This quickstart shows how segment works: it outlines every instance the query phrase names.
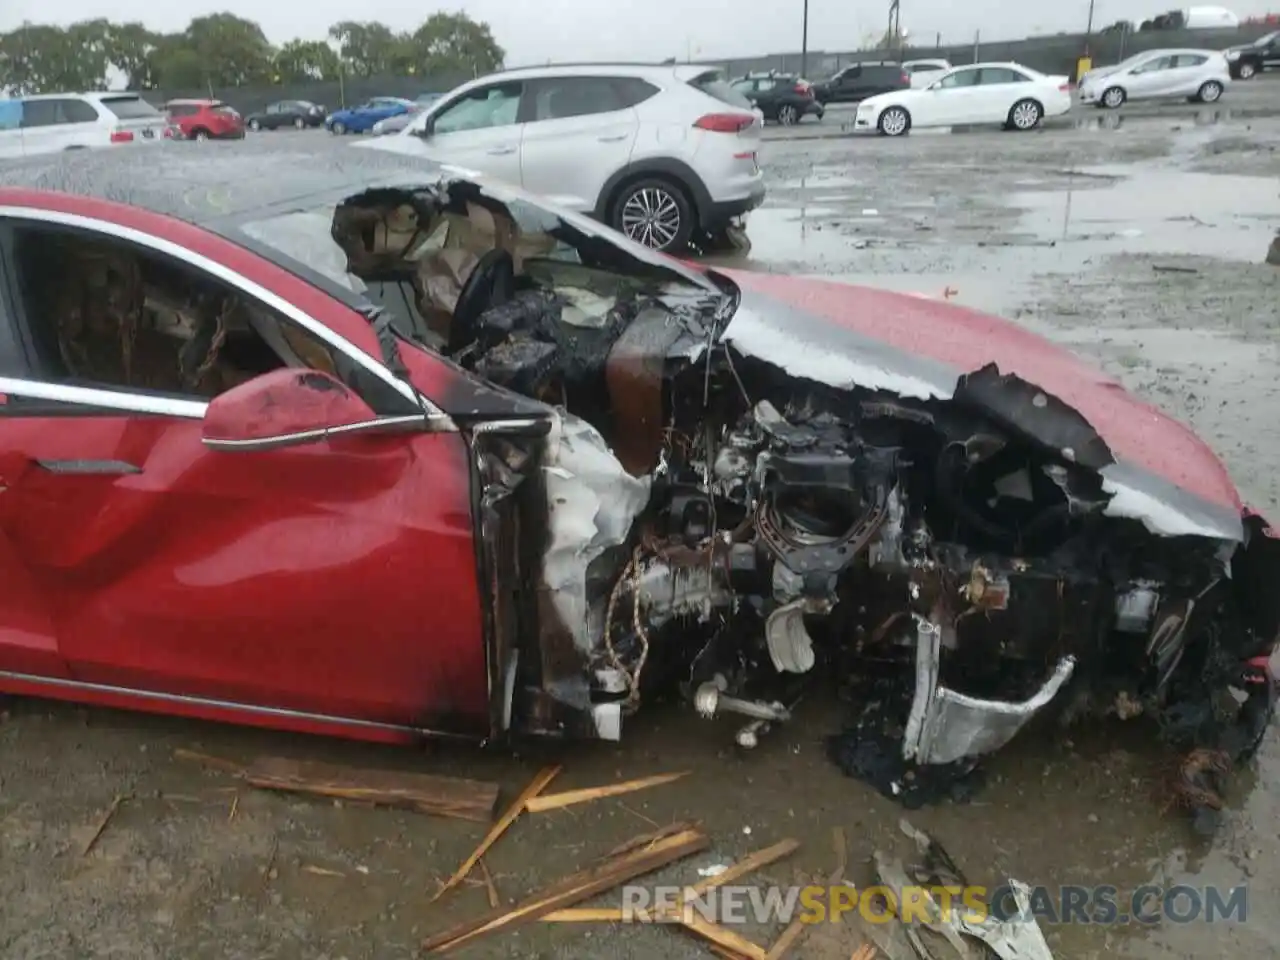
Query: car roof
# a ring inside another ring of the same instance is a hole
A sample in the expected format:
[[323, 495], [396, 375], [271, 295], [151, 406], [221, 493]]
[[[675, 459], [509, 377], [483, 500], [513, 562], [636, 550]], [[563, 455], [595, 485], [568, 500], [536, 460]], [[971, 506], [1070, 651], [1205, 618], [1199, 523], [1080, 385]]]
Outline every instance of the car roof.
[[500, 79], [511, 80], [569, 76], [630, 76], [646, 79], [655, 79], [687, 81], [712, 71], [724, 73], [720, 67], [703, 64], [662, 64], [602, 61], [556, 64], [548, 66], [515, 68], [482, 76], [467, 84]]
[[1220, 51], [1201, 48], [1160, 48], [1144, 51], [1140, 54], [1134, 54], [1133, 58], [1140, 56], [1151, 56], [1184, 54], [1195, 55], [1202, 55], [1211, 56], [1220, 52]]
[[80, 92], [69, 91], [65, 92], [26, 95], [10, 98], [31, 101], [58, 99], [79, 98], [93, 101], [127, 99], [143, 99], [139, 93], [132, 91], [102, 91]]
[[257, 147], [250, 141], [225, 150], [172, 151], [161, 165], [140, 165], [134, 150], [85, 150], [13, 161], [0, 166], [0, 192], [8, 188], [51, 191], [123, 203], [213, 229], [221, 222], [236, 222], [319, 205], [379, 187], [415, 189], [439, 183], [445, 176], [442, 166], [422, 158], [348, 147], [301, 148]]

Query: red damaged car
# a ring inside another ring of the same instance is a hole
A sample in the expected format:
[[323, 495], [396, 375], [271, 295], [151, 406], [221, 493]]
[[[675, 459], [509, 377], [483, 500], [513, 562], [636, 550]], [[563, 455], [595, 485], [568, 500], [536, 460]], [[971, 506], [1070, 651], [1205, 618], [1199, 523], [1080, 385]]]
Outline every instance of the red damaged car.
[[0, 338], [0, 545], [7, 596], [0, 625], [0, 691], [361, 738], [408, 742], [432, 735], [620, 737], [622, 721], [654, 691], [680, 691], [702, 715], [740, 714], [742, 746], [790, 718], [801, 695], [820, 678], [836, 680], [848, 701], [849, 725], [830, 740], [833, 758], [906, 804], [961, 780], [1040, 712], [1140, 716], [1181, 755], [1185, 795], [1212, 808], [1221, 774], [1256, 750], [1274, 708], [1276, 684], [1268, 668], [1280, 616], [1276, 542], [1202, 440], [1075, 357], [1010, 324], [942, 302], [825, 282], [691, 267], [648, 251], [598, 224], [449, 169], [368, 151], [173, 156], [158, 177], [108, 150], [0, 172]]

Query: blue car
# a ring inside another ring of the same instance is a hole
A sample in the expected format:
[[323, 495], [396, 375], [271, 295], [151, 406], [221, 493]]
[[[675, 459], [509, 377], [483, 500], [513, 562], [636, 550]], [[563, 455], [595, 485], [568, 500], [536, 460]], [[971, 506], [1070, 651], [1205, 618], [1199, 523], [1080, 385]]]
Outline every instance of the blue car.
[[378, 121], [407, 113], [415, 106], [411, 100], [395, 97], [375, 97], [360, 106], [336, 111], [326, 118], [325, 126], [332, 134], [339, 135], [347, 133], [363, 133], [371, 130]]

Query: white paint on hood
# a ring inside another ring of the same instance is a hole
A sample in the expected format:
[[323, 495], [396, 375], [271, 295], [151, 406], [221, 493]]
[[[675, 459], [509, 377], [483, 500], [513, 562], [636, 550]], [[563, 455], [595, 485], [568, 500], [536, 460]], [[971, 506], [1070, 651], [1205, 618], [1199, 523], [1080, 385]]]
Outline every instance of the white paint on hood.
[[595, 639], [589, 635], [586, 577], [590, 564], [610, 548], [626, 543], [633, 523], [649, 502], [650, 477], [633, 478], [615, 457], [599, 432], [587, 422], [564, 411], [558, 411], [548, 436], [543, 470], [549, 514], [550, 545], [544, 557], [543, 584], [580, 650], [591, 652]]
[[925, 379], [890, 369], [873, 358], [862, 358], [845, 350], [833, 350], [831, 344], [806, 341], [795, 331], [771, 324], [752, 311], [740, 308], [722, 336], [722, 341], [731, 345], [740, 352], [765, 361], [792, 375], [826, 384], [839, 389], [861, 388], [893, 392], [905, 398], [922, 399], [951, 399], [955, 385], [945, 389]]
[[1152, 495], [1136, 489], [1107, 476], [1104, 469], [1102, 476], [1103, 491], [1111, 495], [1111, 500], [1103, 511], [1104, 515], [1134, 519], [1138, 520], [1152, 533], [1165, 536], [1198, 536], [1218, 540], [1228, 540], [1239, 541], [1242, 537], [1242, 530], [1216, 526], [1190, 516]]

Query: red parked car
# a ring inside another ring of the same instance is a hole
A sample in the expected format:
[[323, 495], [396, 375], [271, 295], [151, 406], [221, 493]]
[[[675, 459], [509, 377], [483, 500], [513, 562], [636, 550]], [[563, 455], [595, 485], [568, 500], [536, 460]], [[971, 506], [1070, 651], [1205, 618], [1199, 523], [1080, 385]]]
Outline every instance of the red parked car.
[[239, 113], [233, 108], [218, 100], [175, 99], [167, 102], [163, 107], [171, 123], [180, 133], [181, 137], [190, 140], [229, 139], [243, 139], [245, 135], [245, 124]]
[[1203, 441], [1081, 360], [1016, 326], [948, 303], [830, 282], [688, 266], [530, 196], [389, 153], [175, 154], [161, 180], [118, 151], [83, 151], [57, 165], [17, 163], [0, 170], [0, 395], [0, 691], [408, 744], [437, 733], [486, 740], [518, 734], [618, 738], [623, 719], [655, 693], [682, 693], [704, 715], [739, 714], [743, 747], [788, 718], [802, 692], [823, 679], [875, 693], [853, 698], [855, 754], [836, 751], [845, 767], [907, 802], [917, 787], [966, 774], [1041, 711], [1063, 707], [1154, 717], [1205, 804], [1219, 773], [1257, 749], [1273, 711], [1277, 686], [1267, 666], [1280, 622], [1278, 544]]

